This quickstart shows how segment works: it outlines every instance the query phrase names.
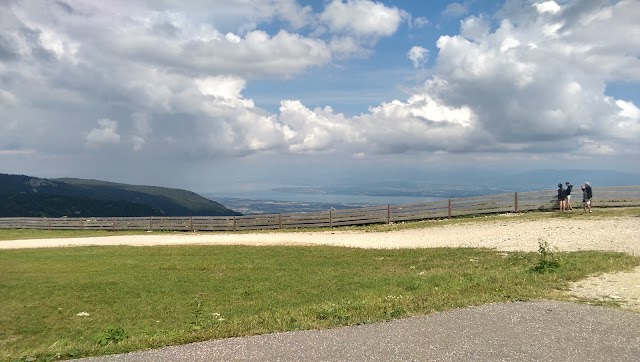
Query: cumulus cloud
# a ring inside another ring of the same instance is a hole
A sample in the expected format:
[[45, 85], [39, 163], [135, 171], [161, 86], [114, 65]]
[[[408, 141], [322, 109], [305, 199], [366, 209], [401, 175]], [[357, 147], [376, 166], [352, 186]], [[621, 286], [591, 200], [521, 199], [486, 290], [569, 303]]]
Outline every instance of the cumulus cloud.
[[230, 42], [231, 43], [240, 43], [242, 39], [238, 35], [231, 33], [227, 33], [225, 36], [226, 40]]
[[[605, 155], [638, 150], [637, 140], [640, 135], [640, 111], [635, 103], [606, 95], [607, 83], [620, 80], [640, 81], [640, 38], [616, 35], [638, 33], [640, 26], [634, 14], [640, 13], [640, 2], [624, 0], [590, 7], [576, 1], [538, 3], [525, 2], [495, 15], [470, 16], [460, 21], [460, 33], [441, 36], [431, 52], [417, 45], [405, 55], [417, 69], [426, 65], [429, 57], [436, 62], [425, 82], [411, 90], [406, 98], [378, 102], [359, 114], [348, 116], [328, 106], [310, 107], [294, 97], [277, 100], [271, 111], [256, 105], [266, 102], [248, 96], [255, 80], [286, 78], [350, 57], [373, 55], [373, 47], [380, 38], [394, 35], [409, 15], [402, 10], [369, 0], [332, 0], [319, 14], [292, 1], [255, 0], [235, 9], [218, 4], [220, 12], [236, 19], [252, 18], [255, 24], [219, 26], [188, 12], [127, 2], [66, 2], [68, 9], [49, 3], [37, 3], [30, 13], [18, 5], [3, 7], [0, 16], [0, 75], [8, 81], [0, 92], [0, 105], [11, 125], [3, 124], [3, 144], [11, 137], [21, 140], [15, 149], [47, 148], [73, 153], [79, 144], [90, 148], [119, 147], [138, 156], [151, 153], [198, 159], [266, 153], [297, 154], [339, 153], [362, 159], [372, 154], [438, 154], [480, 152], [561, 152]], [[281, 28], [270, 32], [255, 27], [260, 21], [277, 18], [289, 22], [293, 28], [311, 27], [309, 34]], [[87, 131], [82, 140], [61, 126]], [[449, 8], [450, 15], [463, 14], [464, 6]]]
[[372, 49], [380, 38], [387, 37], [395, 34], [402, 22], [410, 18], [408, 13], [395, 7], [388, 7], [381, 3], [368, 0], [332, 0], [318, 16], [319, 27], [318, 32], [328, 31], [330, 37], [329, 44], [331, 50], [336, 58], [341, 59], [355, 57], [366, 57], [372, 54]]
[[580, 142], [576, 153], [582, 155], [611, 155], [617, 152], [611, 147], [609, 145], [598, 142], [590, 138], [583, 138]]
[[226, 76], [213, 76], [202, 79], [197, 79], [195, 82], [198, 88], [203, 95], [210, 95], [223, 98], [239, 98], [242, 90], [246, 87], [246, 80], [230, 75]]
[[561, 7], [554, 1], [548, 1], [546, 2], [533, 4], [533, 5], [539, 13], [547, 13], [556, 14], [561, 11]]
[[77, 43], [70, 40], [53, 31], [52, 31], [45, 28], [40, 30], [39, 37], [40, 45], [56, 58], [56, 59], [61, 60], [65, 58], [74, 63], [77, 63], [76, 54], [78, 50], [79, 46]]
[[616, 100], [616, 104], [620, 109], [620, 116], [627, 118], [632, 121], [640, 121], [640, 109], [636, 105], [631, 102], [629, 102], [622, 100]]
[[289, 152], [300, 153], [320, 152], [349, 149], [367, 141], [361, 134], [357, 126], [350, 119], [339, 113], [335, 113], [331, 107], [318, 108], [311, 110], [298, 101], [287, 100], [281, 102], [279, 120], [290, 129], [291, 133], [287, 140]]
[[278, 1], [274, 3], [270, 1], [266, 2], [268, 8], [275, 5], [274, 13], [291, 24], [295, 29], [299, 29], [314, 23], [314, 17], [312, 8], [309, 6], [301, 6], [294, 0], [286, 0], [284, 1]]
[[[324, 40], [295, 33], [282, 29], [272, 34], [254, 28], [241, 32], [222, 32], [205, 19], [201, 19], [196, 15], [167, 9], [159, 10], [147, 9], [140, 3], [116, 2], [102, 3], [70, 2], [66, 5], [73, 10], [62, 13], [54, 3], [17, 3], [13, 6], [6, 5], [2, 20], [3, 40], [11, 58], [36, 59], [45, 56], [53, 60], [95, 66], [109, 66], [108, 61], [117, 62], [110, 67], [118, 66], [122, 59], [159, 68], [169, 68], [195, 74], [235, 74], [253, 78], [291, 76], [309, 67], [327, 64], [333, 56]], [[285, 17], [292, 22], [302, 21], [311, 15], [309, 7], [301, 8], [292, 1], [257, 1], [237, 7], [244, 10], [241, 20], [253, 13], [257, 19], [269, 19]], [[221, 7], [215, 11], [216, 17], [236, 11], [236, 7], [231, 8]]]
[[[435, 77], [425, 85], [427, 90], [445, 104], [456, 106], [469, 105], [478, 119], [478, 129], [488, 132], [496, 145], [517, 146], [525, 150], [544, 150], [546, 141], [590, 138], [594, 141], [580, 150], [589, 151], [615, 149], [619, 128], [637, 136], [637, 122], [629, 119], [621, 123], [620, 109], [633, 109], [613, 100], [604, 94], [604, 84], [617, 78], [618, 69], [615, 65], [628, 62], [627, 70], [637, 68], [639, 61], [629, 59], [629, 54], [638, 54], [640, 47], [628, 41], [626, 50], [614, 46], [620, 39], [613, 35], [599, 37], [602, 42], [589, 46], [588, 35], [595, 33], [596, 22], [599, 29], [620, 26], [619, 22], [627, 16], [592, 19], [593, 13], [581, 15], [583, 26], [559, 33], [552, 39], [546, 29], [562, 19], [548, 19], [542, 15], [556, 8], [549, 2], [537, 9], [541, 16], [522, 21], [518, 18], [504, 19], [492, 33], [484, 19], [472, 17], [462, 21], [460, 36], [442, 36], [437, 43], [439, 50]], [[604, 6], [595, 13], [637, 11], [638, 5], [630, 2], [622, 2]], [[638, 24], [629, 19], [624, 23], [628, 30], [640, 29]], [[599, 147], [592, 146], [598, 140]]]
[[118, 122], [110, 119], [104, 119], [98, 120], [98, 127], [90, 130], [87, 134], [85, 138], [85, 144], [89, 147], [94, 148], [112, 144], [118, 144], [120, 141], [120, 136], [117, 132], [118, 126]]
[[[295, 29], [299, 29], [314, 23], [314, 15], [311, 6], [301, 6], [296, 0], [277, 0], [279, 1], [268, 0], [234, 1], [232, 2], [219, 0], [214, 2], [208, 1], [199, 3], [195, 3], [197, 7], [195, 11], [204, 12], [210, 10], [212, 6], [217, 10], [214, 14], [210, 15], [214, 23], [226, 27], [234, 27], [240, 32], [250, 31], [255, 29], [261, 22], [271, 22], [277, 20], [282, 20], [287, 22]], [[184, 2], [177, 2], [179, 9], [184, 9]]]
[[322, 40], [306, 37], [283, 30], [272, 36], [261, 30], [251, 30], [243, 36], [231, 33], [223, 35], [216, 29], [206, 25], [196, 26], [191, 23], [176, 22], [172, 24], [174, 35], [170, 37], [157, 33], [157, 27], [164, 22], [168, 14], [142, 19], [131, 23], [105, 44], [115, 53], [143, 63], [151, 63], [197, 73], [218, 74], [237, 74], [249, 77], [278, 76], [291, 76], [309, 67], [327, 64], [331, 58], [331, 54], [327, 46]]
[[477, 17], [475, 16], [471, 16], [461, 21], [460, 33], [463, 37], [472, 41], [478, 42], [483, 41], [485, 37], [489, 35], [491, 25], [489, 21], [482, 15]]
[[380, 37], [389, 36], [396, 32], [397, 29], [407, 14], [401, 10], [395, 7], [388, 7], [381, 3], [375, 2], [368, 0], [349, 0], [345, 3], [341, 0], [332, 0], [325, 8], [320, 17], [321, 21], [327, 24], [331, 31], [338, 33], [345, 33], [354, 35], [360, 37]]
[[408, 52], [407, 56], [411, 61], [415, 69], [416, 68], [421, 68], [425, 63], [428, 59], [428, 53], [429, 55], [428, 49], [418, 46], [413, 46]]
[[[288, 102], [281, 110], [280, 121], [297, 131], [294, 140], [300, 140], [289, 151], [329, 150], [347, 142], [358, 157], [369, 152], [398, 153], [410, 150], [432, 152], [500, 151], [513, 152], [548, 152], [559, 151], [602, 155], [617, 152], [626, 145], [627, 138], [638, 138], [638, 110], [633, 103], [614, 99], [604, 94], [604, 84], [616, 78], [616, 71], [606, 65], [619, 62], [640, 50], [633, 46], [608, 55], [604, 68], [594, 69], [589, 55], [598, 56], [599, 50], [589, 50], [584, 45], [585, 34], [592, 31], [591, 27], [574, 29], [551, 40], [546, 27], [558, 21], [543, 16], [555, 8], [548, 3], [538, 17], [523, 21], [516, 17], [503, 19], [494, 31], [483, 17], [469, 17], [461, 22], [461, 36], [441, 36], [437, 43], [439, 51], [434, 76], [425, 83], [424, 88], [406, 101], [394, 101], [370, 108], [368, 113], [349, 119], [336, 115], [330, 110], [310, 110], [298, 103]], [[426, 57], [426, 52], [415, 47], [407, 56], [417, 64]], [[303, 119], [314, 127], [290, 124], [293, 119]], [[633, 29], [639, 26], [630, 20], [625, 25]], [[598, 27], [607, 26], [600, 15]], [[617, 37], [611, 37], [608, 43], [617, 44]], [[622, 4], [616, 4], [608, 8], [611, 12]], [[607, 11], [606, 5], [597, 12]], [[626, 7], [636, 6], [625, 2]]]
[[471, 145], [473, 135], [471, 126], [474, 121], [474, 116], [468, 107], [464, 106], [459, 108], [449, 107], [438, 103], [427, 94], [413, 95], [407, 102], [395, 101], [370, 108], [370, 113], [356, 118], [366, 141], [367, 147], [364, 151], [376, 153], [403, 153], [411, 151], [426, 152], [455, 151], [462, 151], [468, 149]]

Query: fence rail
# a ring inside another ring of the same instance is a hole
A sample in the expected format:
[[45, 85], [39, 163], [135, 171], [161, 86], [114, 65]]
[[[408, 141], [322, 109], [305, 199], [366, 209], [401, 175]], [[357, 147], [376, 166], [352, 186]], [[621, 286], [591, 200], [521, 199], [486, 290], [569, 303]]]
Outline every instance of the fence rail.
[[[0, 229], [51, 229], [116, 230], [156, 230], [179, 231], [231, 231], [291, 228], [329, 227], [385, 223], [391, 223], [478, 214], [557, 209], [556, 190], [548, 191], [518, 192], [514, 193], [452, 199], [400, 205], [387, 205], [340, 210], [332, 210], [308, 213], [268, 214], [240, 216], [205, 217], [114, 217], [82, 218], [38, 218], [18, 217], [0, 218]], [[606, 187], [594, 189], [593, 205], [603, 207], [640, 206], [640, 186], [624, 186], [622, 187]], [[578, 189], [573, 196], [573, 207], [581, 207], [581, 193]]]

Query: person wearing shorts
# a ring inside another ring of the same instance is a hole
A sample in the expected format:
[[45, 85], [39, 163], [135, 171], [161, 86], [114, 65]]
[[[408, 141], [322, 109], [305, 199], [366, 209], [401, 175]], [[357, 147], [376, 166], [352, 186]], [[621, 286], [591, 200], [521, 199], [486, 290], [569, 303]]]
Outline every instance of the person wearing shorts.
[[571, 194], [573, 187], [573, 185], [568, 181], [564, 184], [566, 184], [566, 198], [565, 209], [570, 210], [572, 210], [571, 201]]
[[587, 181], [581, 188], [583, 192], [583, 203], [584, 211], [587, 211], [587, 208], [590, 214], [591, 212], [591, 208], [592, 190], [590, 185]]
[[566, 198], [566, 191], [561, 183], [559, 183], [558, 186], [558, 192], [557, 197], [559, 205], [559, 209], [560, 211], [564, 211], [565, 210]]

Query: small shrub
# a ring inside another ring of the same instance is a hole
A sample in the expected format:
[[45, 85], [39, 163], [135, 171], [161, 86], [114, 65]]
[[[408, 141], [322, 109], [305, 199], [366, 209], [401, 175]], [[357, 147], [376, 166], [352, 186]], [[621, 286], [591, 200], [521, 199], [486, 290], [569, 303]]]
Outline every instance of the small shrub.
[[388, 310], [388, 315], [392, 318], [398, 318], [405, 315], [407, 313], [404, 307], [400, 306], [395, 306], [394, 308], [389, 311]]
[[203, 302], [198, 299], [199, 298], [194, 298], [193, 303], [193, 310], [192, 308], [193, 320], [191, 321], [192, 329], [192, 330], [196, 331], [202, 329], [204, 325], [203, 308]]
[[549, 243], [543, 239], [539, 239], [539, 249], [538, 247], [539, 258], [538, 263], [530, 269], [533, 272], [541, 273], [550, 272], [560, 267], [560, 263], [552, 251]]
[[121, 326], [116, 328], [109, 328], [104, 332], [100, 334], [96, 337], [96, 341], [98, 345], [103, 346], [113, 343], [117, 343], [126, 340], [128, 337], [128, 335]]

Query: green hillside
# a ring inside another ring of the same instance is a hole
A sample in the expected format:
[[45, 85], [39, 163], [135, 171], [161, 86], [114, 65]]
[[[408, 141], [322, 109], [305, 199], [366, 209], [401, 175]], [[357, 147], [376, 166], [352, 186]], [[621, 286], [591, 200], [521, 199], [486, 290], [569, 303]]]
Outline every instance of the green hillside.
[[222, 216], [241, 215], [218, 203], [186, 190], [152, 186], [132, 185], [93, 180], [67, 178], [55, 179], [45, 179], [27, 176], [0, 174], [0, 217], [19, 216], [73, 217], [108, 216]]
[[164, 216], [162, 210], [146, 205], [132, 202], [120, 201], [110, 201], [68, 197], [49, 194], [0, 194], [0, 217], [62, 217], [66, 216], [71, 217], [130, 217], [153, 216]]

